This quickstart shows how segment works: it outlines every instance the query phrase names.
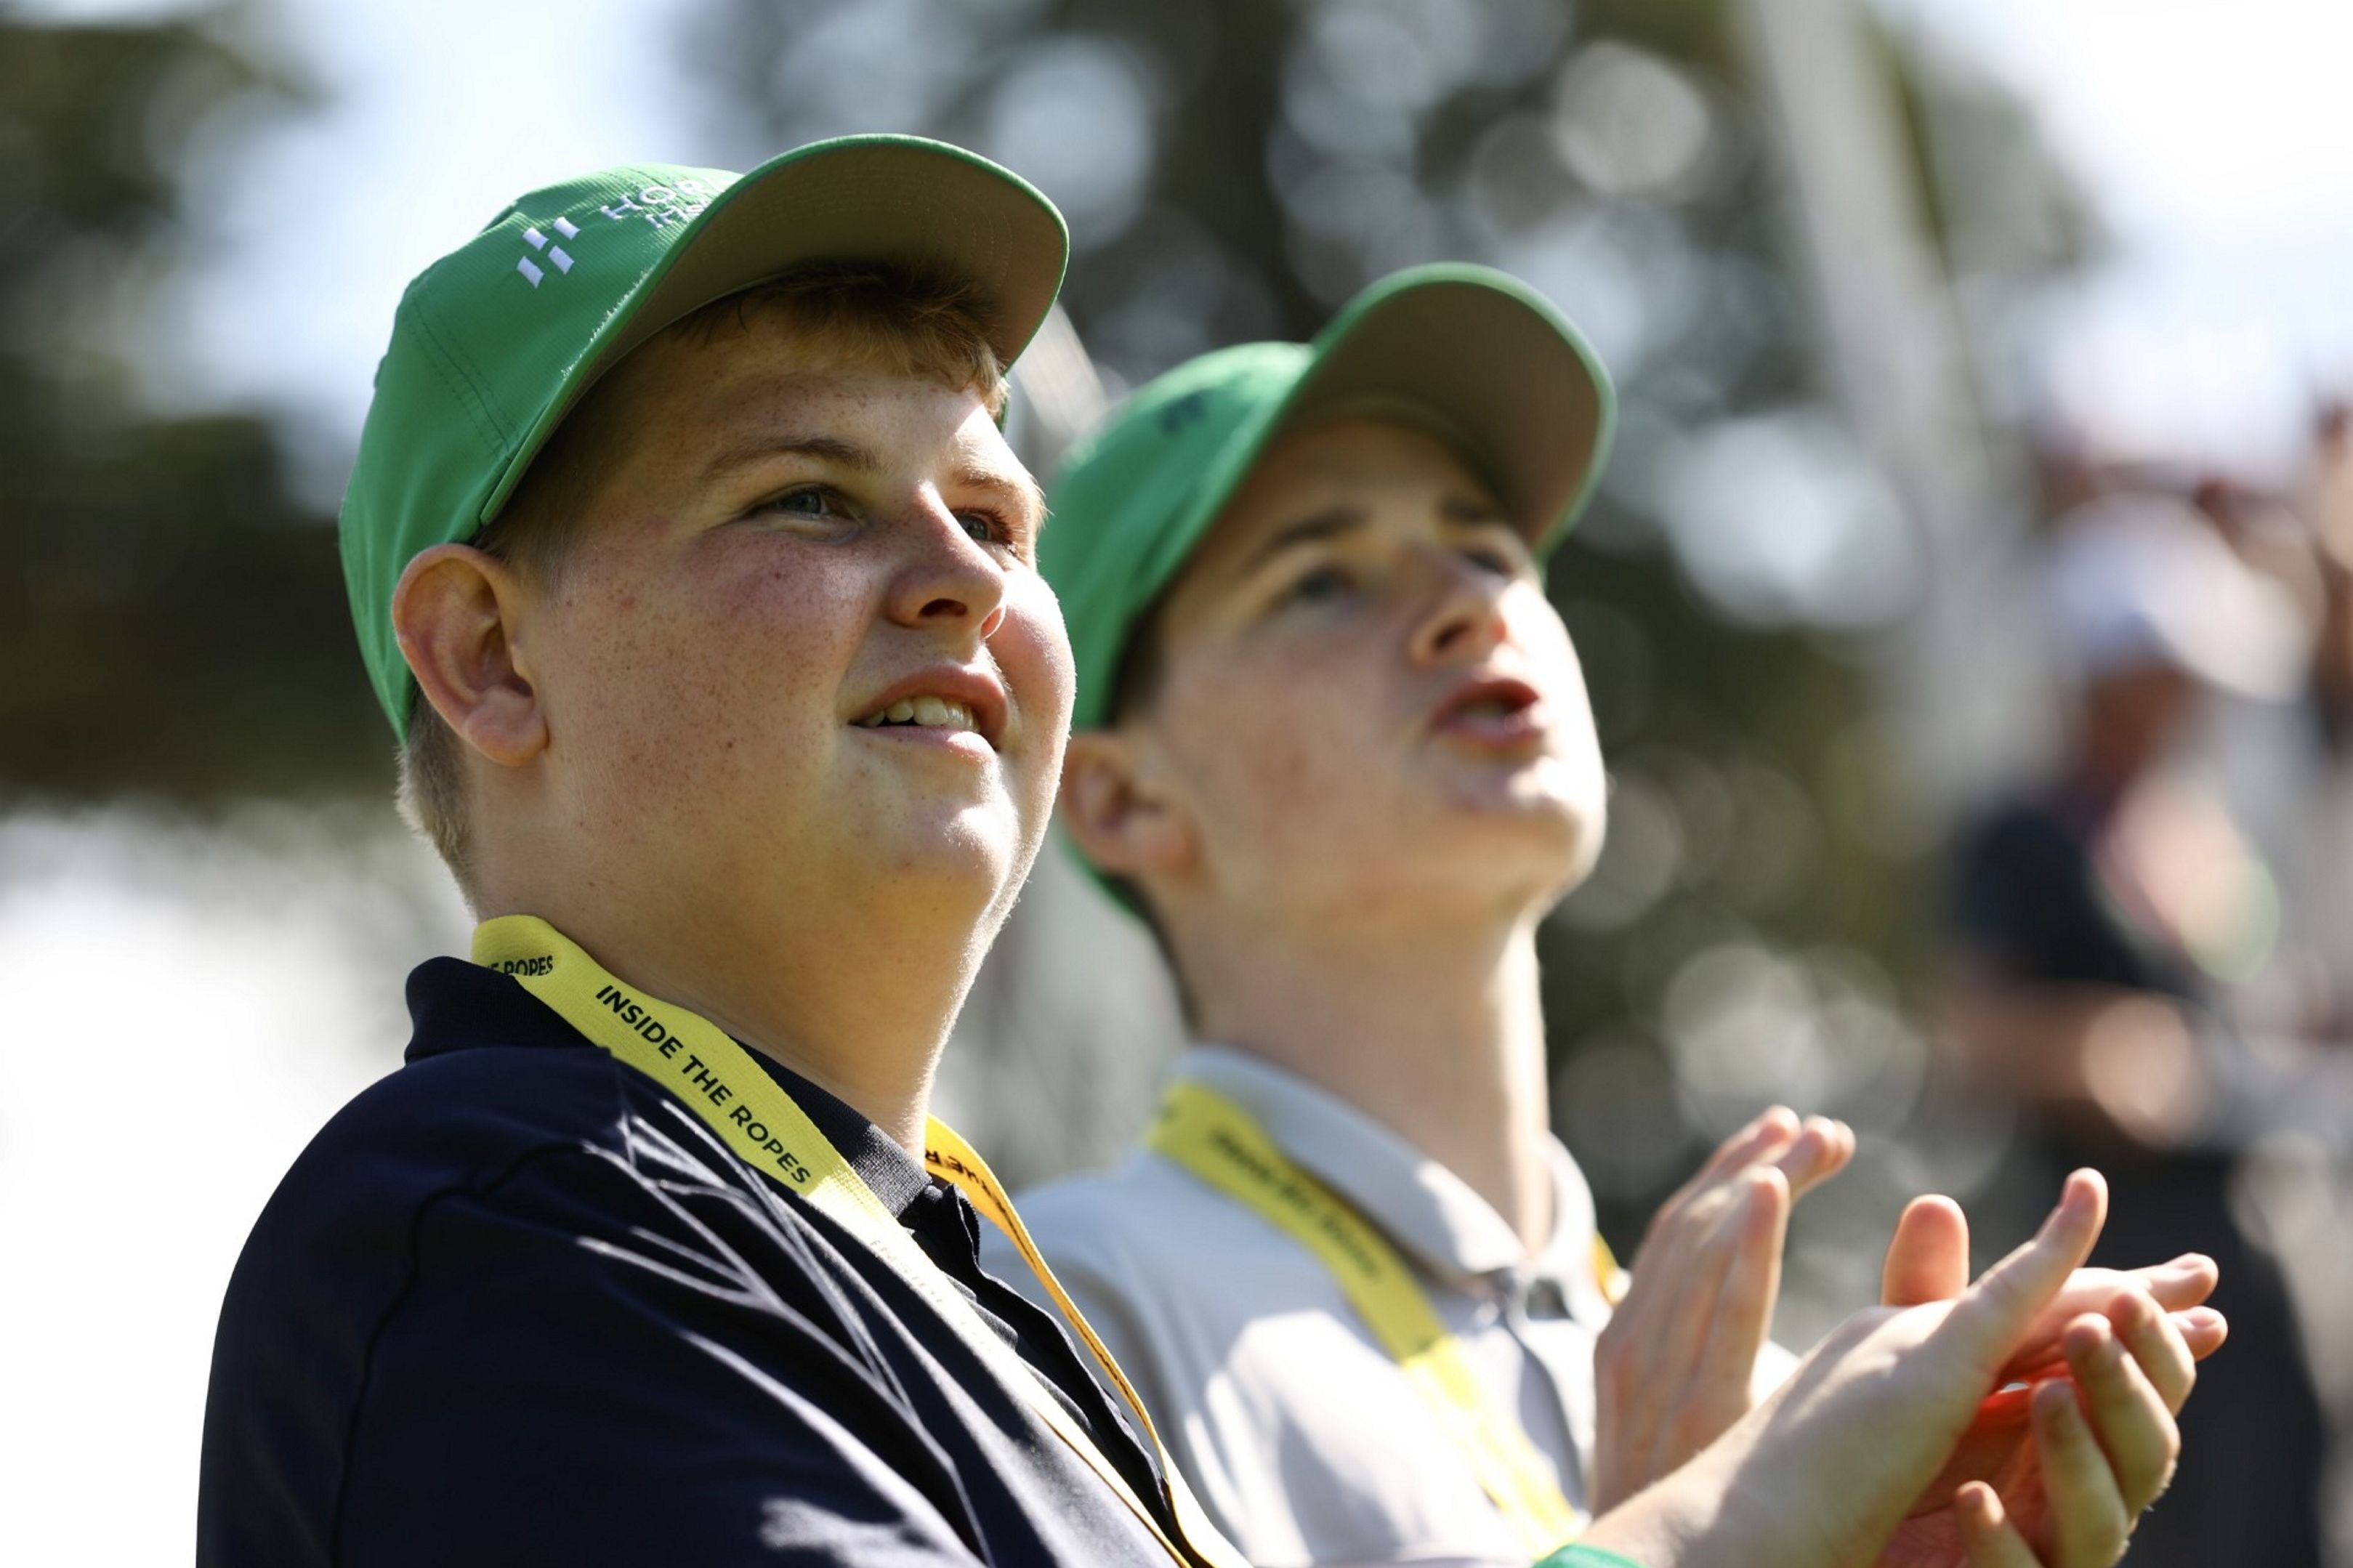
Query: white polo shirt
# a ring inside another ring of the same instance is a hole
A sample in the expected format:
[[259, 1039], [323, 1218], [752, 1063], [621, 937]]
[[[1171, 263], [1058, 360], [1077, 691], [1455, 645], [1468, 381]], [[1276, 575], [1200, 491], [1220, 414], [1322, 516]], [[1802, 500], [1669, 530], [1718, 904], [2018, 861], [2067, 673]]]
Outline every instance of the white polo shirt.
[[[1269, 1221], [1156, 1152], [1139, 1148], [1111, 1172], [1056, 1182], [1020, 1199], [1021, 1215], [1060, 1280], [1136, 1387], [1173, 1457], [1211, 1516], [1257, 1568], [1378, 1564], [1525, 1566], [1526, 1558], [1468, 1463], [1435, 1428], [1428, 1406], [1372, 1334], [1323, 1263]], [[1555, 1234], [1532, 1263], [1508, 1223], [1462, 1181], [1362, 1112], [1293, 1074], [1236, 1049], [1199, 1046], [1180, 1058], [1176, 1071], [1218, 1091], [1251, 1115], [1288, 1158], [1346, 1200], [1395, 1246], [1500, 1408], [1513, 1412], [1569, 1500], [1583, 1507], [1594, 1419], [1593, 1342], [1609, 1311], [1596, 1271], [1592, 1194], [1570, 1154], [1552, 1142]], [[983, 1252], [989, 1271], [1027, 1292], [1043, 1294], [1010, 1247], [991, 1229]]]

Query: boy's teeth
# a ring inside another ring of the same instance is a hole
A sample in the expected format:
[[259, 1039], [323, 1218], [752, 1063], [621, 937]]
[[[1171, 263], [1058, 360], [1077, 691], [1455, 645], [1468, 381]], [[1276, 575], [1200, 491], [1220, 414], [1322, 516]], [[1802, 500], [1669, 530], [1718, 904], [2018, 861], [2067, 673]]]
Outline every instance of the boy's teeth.
[[911, 723], [923, 727], [949, 727], [969, 730], [976, 728], [972, 711], [966, 704], [927, 694], [896, 701], [870, 718], [860, 721], [864, 727], [875, 727], [887, 723]]

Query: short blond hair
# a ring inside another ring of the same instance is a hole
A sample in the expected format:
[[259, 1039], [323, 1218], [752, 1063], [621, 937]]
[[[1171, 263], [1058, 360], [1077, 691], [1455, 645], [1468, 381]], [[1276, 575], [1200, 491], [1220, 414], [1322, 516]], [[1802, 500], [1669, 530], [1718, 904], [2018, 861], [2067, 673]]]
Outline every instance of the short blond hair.
[[[812, 264], [713, 302], [674, 322], [657, 336], [705, 343], [744, 329], [754, 318], [773, 317], [855, 360], [901, 376], [976, 392], [994, 417], [1001, 417], [1007, 395], [1006, 369], [988, 340], [987, 301], [970, 281], [902, 264], [857, 262]], [[602, 438], [628, 415], [626, 383], [608, 377], [585, 394], [540, 450], [506, 505], [470, 542], [543, 587], [557, 576], [577, 538], [579, 520], [601, 487], [613, 442]], [[407, 737], [398, 754], [397, 804], [404, 818], [439, 855], [470, 903], [475, 900], [473, 845], [460, 740], [421, 693], [413, 691]]]

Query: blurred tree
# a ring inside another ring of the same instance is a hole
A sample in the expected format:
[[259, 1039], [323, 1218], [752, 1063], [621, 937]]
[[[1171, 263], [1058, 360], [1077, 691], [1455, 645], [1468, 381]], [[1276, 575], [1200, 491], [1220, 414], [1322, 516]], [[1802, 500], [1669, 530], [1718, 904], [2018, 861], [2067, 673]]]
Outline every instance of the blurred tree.
[[383, 784], [385, 749], [349, 630], [332, 527], [290, 499], [271, 431], [258, 418], [232, 415], [164, 418], [141, 409], [132, 382], [137, 349], [121, 336], [182, 237], [180, 158], [197, 134], [234, 112], [290, 100], [291, 86], [227, 43], [206, 17], [156, 24], [69, 27], [0, 16], [0, 790], [74, 796], [125, 790], [195, 798]]

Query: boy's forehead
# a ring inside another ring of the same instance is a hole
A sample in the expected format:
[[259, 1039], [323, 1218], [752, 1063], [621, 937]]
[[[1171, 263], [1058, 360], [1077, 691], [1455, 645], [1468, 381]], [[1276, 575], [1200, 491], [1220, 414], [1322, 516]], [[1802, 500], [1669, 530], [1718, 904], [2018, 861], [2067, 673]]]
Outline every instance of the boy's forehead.
[[851, 344], [816, 335], [758, 329], [710, 335], [664, 334], [638, 348], [595, 388], [547, 456], [567, 467], [560, 480], [583, 506], [680, 506], [697, 495], [714, 500], [782, 472], [786, 461], [904, 479], [912, 464], [926, 478], [997, 492], [1008, 509], [1034, 520], [1045, 510], [1039, 488], [1003, 437], [979, 392], [877, 364]]
[[1490, 488], [1462, 452], [1461, 442], [1433, 422], [1409, 418], [1386, 410], [1329, 416], [1284, 433], [1271, 444], [1253, 467], [1236, 497], [1240, 500], [1256, 488], [1293, 489], [1322, 482], [1371, 488], [1391, 484], [1453, 480], [1486, 494]]
[[1416, 426], [1374, 416], [1326, 419], [1279, 437], [1261, 456], [1173, 582], [1171, 593], [1182, 592], [1187, 579], [1219, 578], [1246, 570], [1264, 551], [1294, 533], [1303, 540], [1342, 532], [1387, 492], [1458, 491], [1462, 499], [1494, 506], [1491, 489], [1445, 439]]
[[998, 433], [983, 391], [893, 365], [851, 335], [754, 319], [738, 329], [708, 334], [666, 334], [640, 347], [609, 379], [614, 406], [607, 416], [636, 434], [650, 434], [699, 449], [717, 467], [749, 458], [794, 431], [809, 435], [809, 425], [851, 423], [923, 429], [993, 468], [1012, 469], [1027, 484], [1029, 477]]

